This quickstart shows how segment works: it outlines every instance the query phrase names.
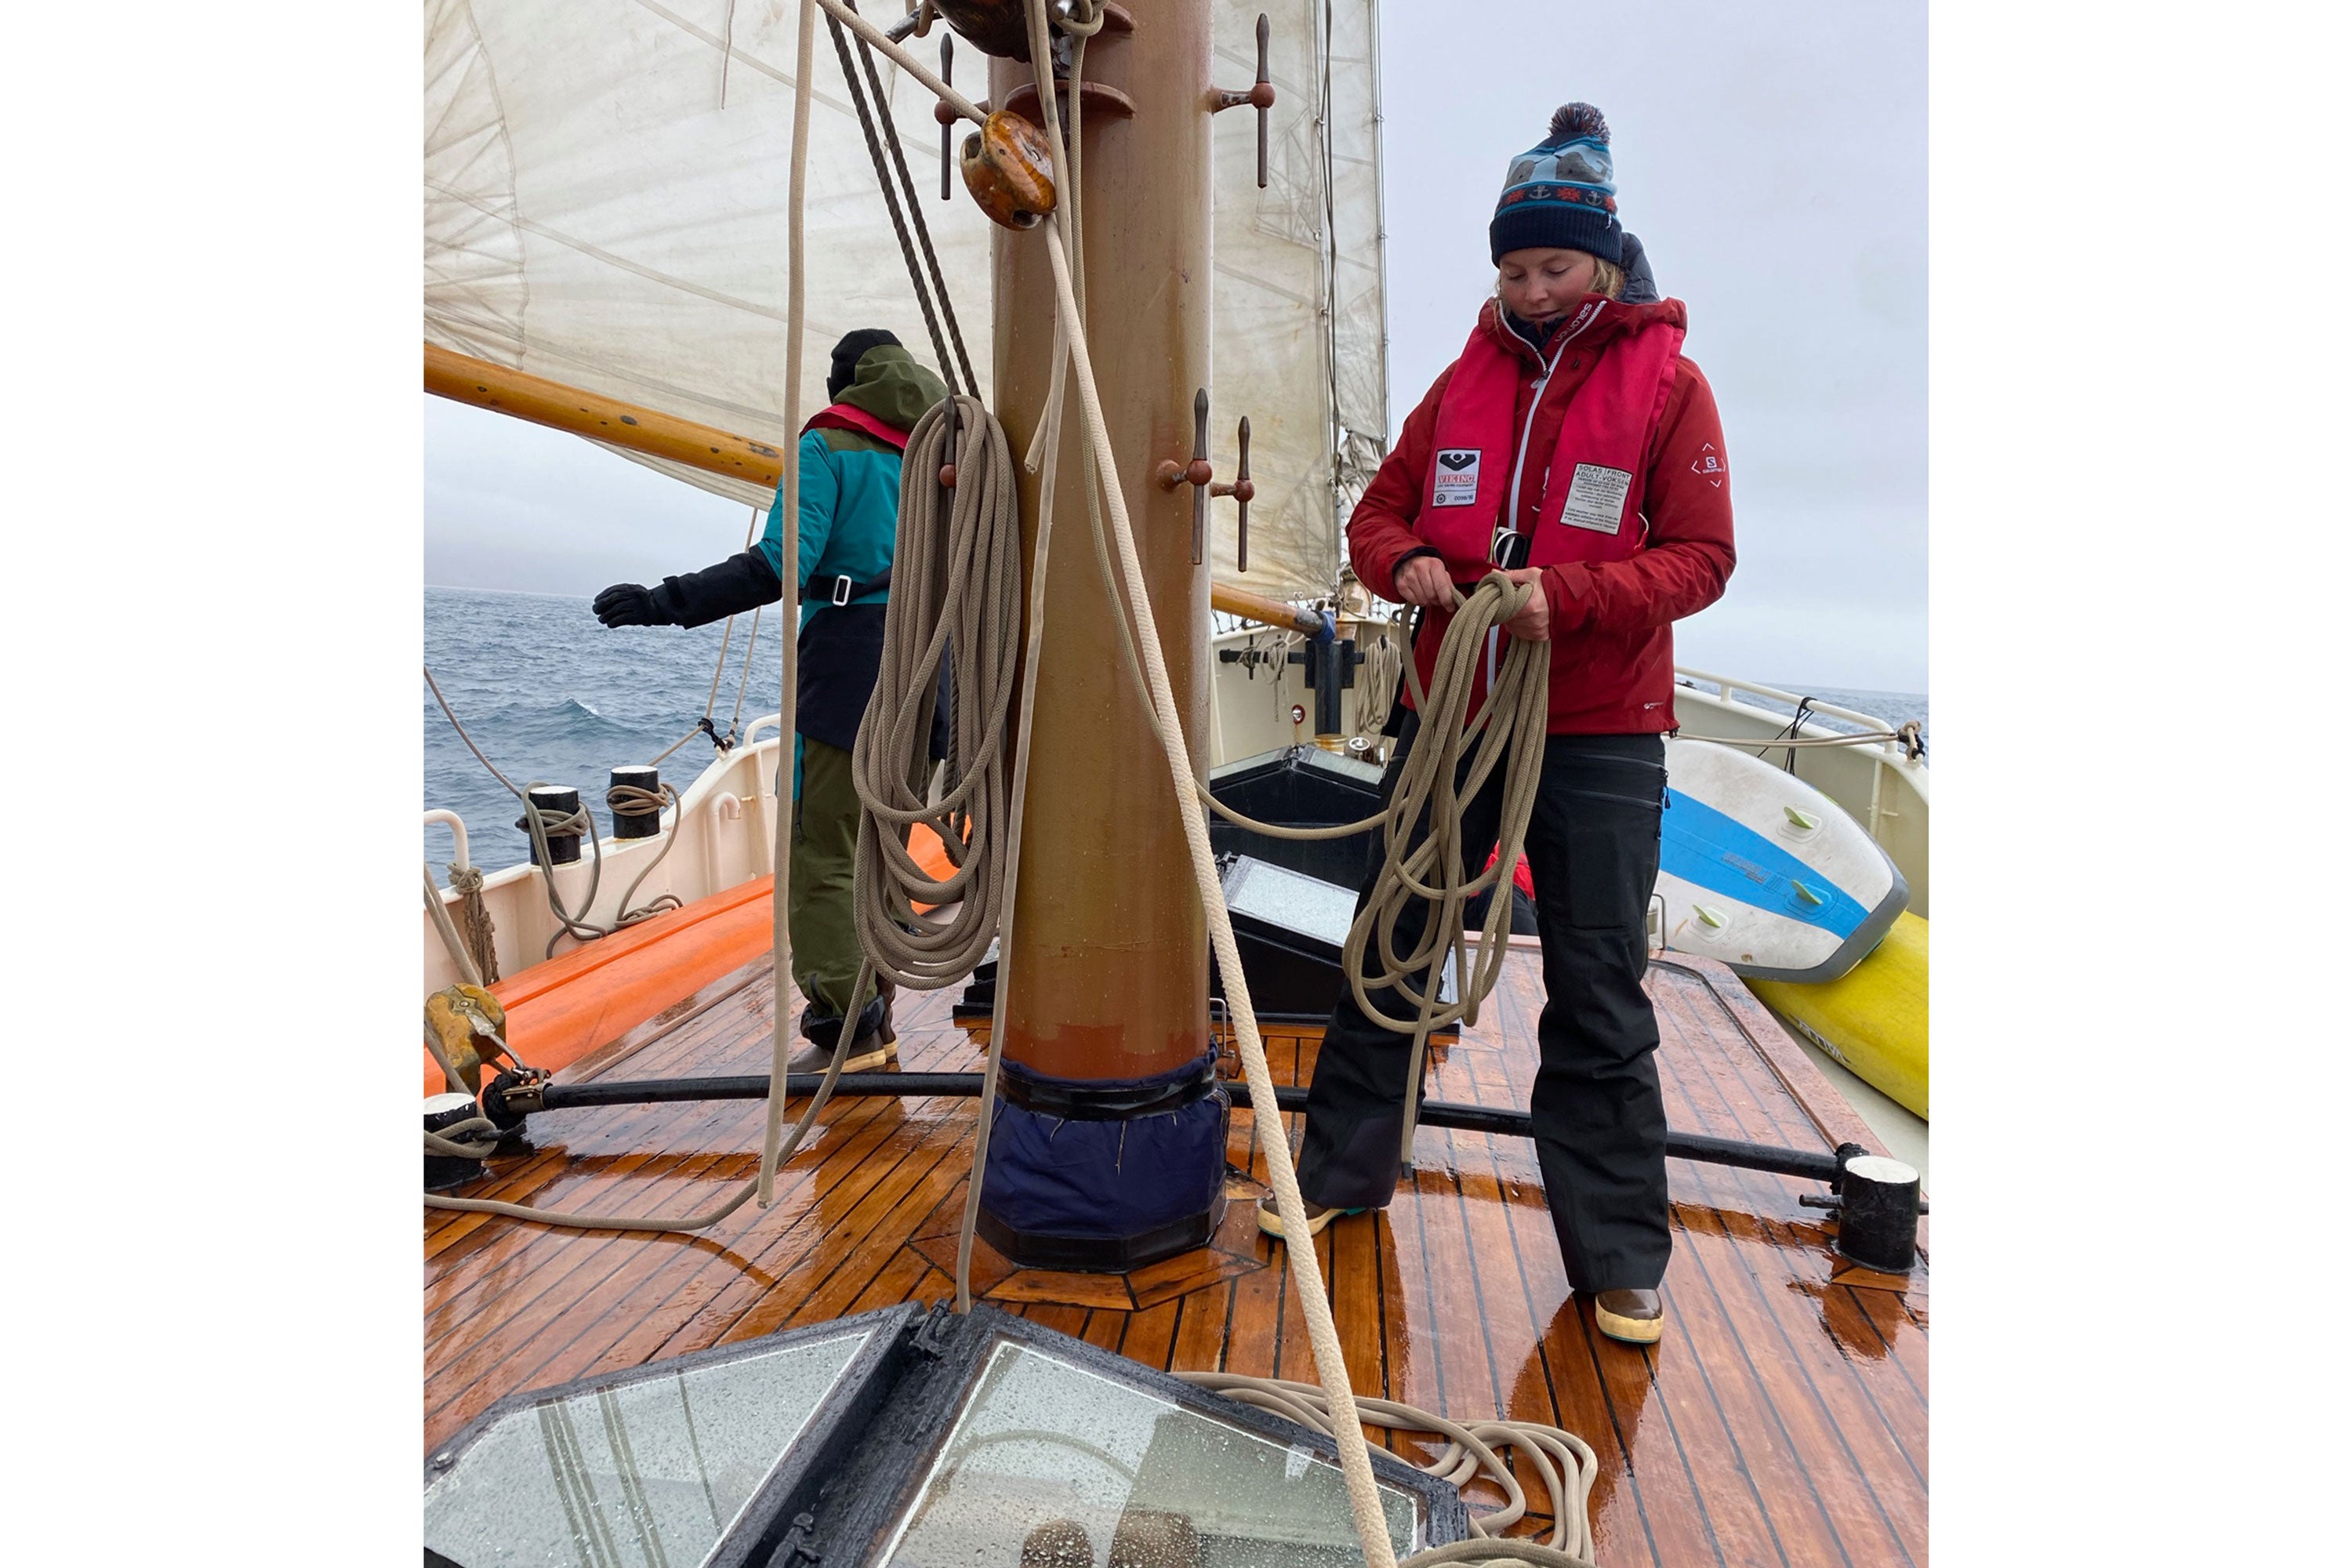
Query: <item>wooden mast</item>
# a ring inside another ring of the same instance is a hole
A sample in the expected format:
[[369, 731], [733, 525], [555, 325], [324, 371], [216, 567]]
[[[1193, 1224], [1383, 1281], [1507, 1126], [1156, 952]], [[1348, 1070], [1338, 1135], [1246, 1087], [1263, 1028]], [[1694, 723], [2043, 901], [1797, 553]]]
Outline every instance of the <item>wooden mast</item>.
[[[1148, 1078], [1201, 1058], [1208, 1044], [1206, 932], [1171, 787], [1143, 699], [1122, 670], [1112, 611], [1093, 561], [1076, 391], [1064, 413], [1045, 613], [1017, 909], [1003, 944], [1010, 981], [1004, 1054], [1013, 1066], [1070, 1081]], [[1165, 0], [1139, 11], [1132, 33], [1108, 26], [1087, 48], [1085, 78], [1131, 100], [1133, 115], [1113, 115], [1087, 94], [1082, 171], [1087, 329], [1105, 416], [1187, 734], [1197, 745], [1208, 737], [1204, 647], [1209, 569], [1193, 562], [1193, 488], [1163, 489], [1153, 475], [1162, 460], [1192, 458], [1195, 392], [1211, 384], [1210, 26], [1207, 0]], [[1051, 377], [1055, 310], [1051, 267], [1039, 235], [999, 231], [994, 241], [994, 407], [1017, 453], [1026, 448], [1044, 410]], [[1001, 104], [1034, 73], [1026, 60], [991, 60], [991, 101]], [[1040, 477], [1022, 475], [1024, 546], [1034, 545]]]

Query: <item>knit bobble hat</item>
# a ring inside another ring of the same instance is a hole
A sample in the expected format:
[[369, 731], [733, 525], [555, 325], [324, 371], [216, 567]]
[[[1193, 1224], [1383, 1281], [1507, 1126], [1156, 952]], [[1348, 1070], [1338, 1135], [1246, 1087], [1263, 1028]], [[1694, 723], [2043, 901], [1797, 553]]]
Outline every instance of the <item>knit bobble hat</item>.
[[1490, 249], [1496, 264], [1507, 253], [1523, 248], [1560, 247], [1585, 251], [1616, 265], [1622, 262], [1622, 228], [1619, 223], [1608, 127], [1598, 108], [1576, 101], [1556, 110], [1545, 141], [1514, 159], [1490, 225]]
[[837, 403], [843, 392], [856, 378], [858, 362], [868, 350], [882, 346], [903, 346], [894, 333], [886, 329], [870, 328], [853, 331], [839, 340], [832, 353], [826, 384], [828, 399]]

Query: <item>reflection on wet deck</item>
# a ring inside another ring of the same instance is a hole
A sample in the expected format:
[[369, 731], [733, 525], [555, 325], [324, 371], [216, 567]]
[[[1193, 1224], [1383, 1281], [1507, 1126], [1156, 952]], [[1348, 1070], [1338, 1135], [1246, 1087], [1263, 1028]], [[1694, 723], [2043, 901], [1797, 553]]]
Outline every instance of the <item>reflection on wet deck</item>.
[[[1796, 1180], [1670, 1161], [1675, 1236], [1664, 1342], [1646, 1352], [1604, 1341], [1567, 1288], [1530, 1146], [1480, 1134], [1423, 1130], [1415, 1171], [1391, 1210], [1339, 1222], [1318, 1242], [1356, 1386], [1464, 1419], [1507, 1414], [1565, 1426], [1591, 1442], [1601, 1463], [1591, 1507], [1601, 1564], [1875, 1564], [1926, 1561], [1927, 1267], [1898, 1279], [1842, 1266]], [[901, 1301], [947, 1297], [972, 1123], [969, 1101], [863, 1100], [838, 1103], [793, 1163], [770, 1211], [742, 1210], [704, 1237], [546, 1231], [478, 1215], [426, 1216], [425, 1441], [437, 1444], [500, 1395]], [[1246, 1110], [1236, 1110], [1231, 1162], [1248, 1173], [1213, 1247], [1121, 1279], [1013, 1270], [982, 1244], [974, 1287], [1005, 1308], [1154, 1366], [1313, 1377], [1296, 1295], [1247, 1213], [1265, 1174]], [[1653, 967], [1669, 1117], [1679, 1129], [1814, 1149], [1874, 1142], [1727, 970], [1675, 956]], [[480, 1194], [604, 1214], [689, 1213], [754, 1169], [761, 1110], [753, 1102], [544, 1113], [530, 1127], [537, 1152], [498, 1164]], [[765, 973], [745, 972], [588, 1070], [614, 1078], [764, 1071], [772, 1004]], [[1534, 953], [1514, 952], [1481, 1023], [1434, 1061], [1432, 1098], [1525, 1107], [1536, 1058], [1533, 1025], [1542, 1000]], [[902, 1064], [911, 1070], [970, 1070], [979, 1053], [947, 1020], [945, 994], [906, 1001]], [[1277, 1079], [1310, 1071], [1315, 1044], [1269, 1040]]]

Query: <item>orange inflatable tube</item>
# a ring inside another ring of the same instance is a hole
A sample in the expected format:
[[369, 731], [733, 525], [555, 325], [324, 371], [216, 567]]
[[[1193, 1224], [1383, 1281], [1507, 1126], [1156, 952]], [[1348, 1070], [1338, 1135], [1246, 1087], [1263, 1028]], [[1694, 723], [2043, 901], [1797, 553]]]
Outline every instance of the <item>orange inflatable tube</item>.
[[[772, 878], [761, 877], [562, 954], [488, 988], [507, 1012], [507, 1039], [522, 1060], [551, 1072], [568, 1067], [718, 979], [772, 952]], [[932, 879], [944, 880], [955, 869], [942, 841], [928, 826], [914, 826], [908, 846], [914, 859]], [[443, 1075], [429, 1051], [420, 1048], [425, 1096], [443, 1092]]]
[[[507, 1012], [507, 1039], [523, 1061], [552, 1072], [571, 1065], [716, 980], [772, 952], [772, 879], [764, 876], [573, 950], [488, 988]], [[442, 1074], [429, 1051], [421, 1050], [425, 1095], [443, 1092]]]

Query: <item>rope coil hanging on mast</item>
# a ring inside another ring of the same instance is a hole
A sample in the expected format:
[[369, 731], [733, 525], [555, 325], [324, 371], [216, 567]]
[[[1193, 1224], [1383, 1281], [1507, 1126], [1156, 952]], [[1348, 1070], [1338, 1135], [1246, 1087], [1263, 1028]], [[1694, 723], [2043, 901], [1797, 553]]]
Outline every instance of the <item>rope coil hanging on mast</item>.
[[[1025, 0], [1031, 52], [1057, 187], [1070, 195], [1043, 227], [1055, 285], [1055, 372], [1045, 420], [1057, 430], [1066, 369], [1077, 385], [1086, 437], [1082, 469], [1098, 566], [1115, 593], [1119, 612], [1114, 616], [1130, 672], [1145, 689], [1152, 728], [1167, 762], [1213, 952], [1228, 983], [1228, 1001], [1253, 1110], [1261, 1127], [1271, 1132], [1282, 1127], [1272, 1079], [1210, 849], [1201, 789], [1181, 727], [1181, 715], [1167, 672], [1092, 369], [1074, 258], [1076, 233], [1069, 212], [1076, 189], [1057, 130], [1052, 54], [1045, 42], [1049, 20], [1044, 0]], [[1481, 1532], [1514, 1522], [1525, 1513], [1525, 1495], [1494, 1450], [1497, 1444], [1518, 1447], [1528, 1455], [1555, 1499], [1553, 1542], [1481, 1538], [1423, 1552], [1406, 1560], [1405, 1568], [1444, 1563], [1530, 1562], [1590, 1568], [1591, 1538], [1585, 1503], [1596, 1468], [1589, 1449], [1567, 1432], [1511, 1422], [1462, 1426], [1386, 1402], [1359, 1402], [1352, 1394], [1328, 1296], [1311, 1248], [1286, 1248], [1305, 1313], [1321, 1388], [1267, 1380], [1227, 1379], [1216, 1384], [1218, 1391], [1259, 1403], [1328, 1433], [1335, 1444], [1359, 1541], [1371, 1568], [1398, 1568], [1376, 1489], [1363, 1428], [1367, 1419], [1446, 1436], [1449, 1446], [1430, 1468], [1457, 1482], [1481, 1471], [1496, 1477], [1510, 1500], [1499, 1513], [1478, 1516], [1472, 1527]], [[887, 701], [878, 684], [856, 750], [861, 805], [859, 875], [862, 943], [869, 839], [877, 864], [890, 867], [889, 880], [876, 883], [881, 917], [874, 934], [884, 965], [895, 963], [903, 947], [932, 941], [910, 908], [907, 889], [916, 885], [902, 847], [892, 856], [897, 833], [880, 830], [885, 820], [896, 830], [922, 814], [902, 773], [888, 766], [916, 742], [913, 715], [929, 692], [948, 622], [934, 605], [934, 626], [923, 643], [929, 658], [905, 663]], [[426, 1196], [433, 1206], [495, 1212], [575, 1226], [620, 1229], [698, 1229], [721, 1219], [755, 1194], [766, 1205], [778, 1160], [797, 1145], [830, 1097], [846, 1054], [839, 1052], [787, 1142], [778, 1147], [785, 1075], [785, 1008], [782, 1003], [789, 950], [783, 913], [787, 893], [782, 801], [784, 773], [779, 765], [775, 910], [775, 1058], [770, 1078], [766, 1140], [759, 1174], [730, 1199], [703, 1215], [666, 1221], [548, 1215], [510, 1204]], [[1422, 770], [1430, 776], [1423, 791], [1433, 810], [1455, 799], [1454, 768], [1463, 746], [1479, 738], [1466, 786], [1475, 792], [1496, 765], [1506, 765], [1506, 796], [1515, 805], [1524, 779], [1525, 730], [1520, 723], [1492, 724], [1505, 700], [1499, 690], [1486, 712], [1460, 736], [1420, 750], [1433, 753]], [[803, 0], [796, 68], [790, 234], [791, 283], [788, 319], [787, 412], [789, 423], [798, 424], [802, 325], [803, 319], [802, 245], [814, 12]], [[1508, 849], [1486, 876], [1463, 882], [1457, 853], [1439, 864], [1437, 882], [1425, 879], [1432, 862], [1454, 838], [1437, 832], [1414, 852], [1401, 852], [1414, 818], [1390, 814], [1338, 829], [1307, 830], [1298, 836], [1339, 836], [1385, 821], [1391, 825], [1391, 862], [1402, 888], [1453, 909], [1448, 900], [1510, 873], [1526, 822], [1505, 823]], [[1024, 721], [1034, 692], [1034, 657], [1022, 673], [1022, 722], [1017, 729], [1013, 775], [1004, 805], [1006, 838], [1002, 916], [1009, 920], [1013, 898], [1030, 724]], [[964, 119], [983, 120], [976, 106], [947, 86], [840, 0], [816, 0], [829, 16], [887, 55]], [[951, 416], [935, 408], [917, 430], [933, 443], [943, 443], [950, 418], [969, 417], [987, 462], [1010, 492], [1009, 456], [1001, 428], [975, 400], [950, 399]], [[951, 854], [970, 856], [980, 818], [971, 808], [982, 795], [974, 782], [989, 774], [985, 763], [966, 773], [953, 805], [930, 814]], [[1275, 1195], [1286, 1234], [1307, 1235], [1304, 1207], [1286, 1138], [1270, 1135], [1264, 1141]], [[1498, 625], [1524, 605], [1528, 590], [1497, 575], [1479, 584], [1456, 623]], [[1393, 981], [1400, 981], [1439, 945], [1462, 942], [1457, 914], [1448, 933], [1441, 921], [1431, 921], [1414, 954], [1400, 963], [1387, 931], [1381, 934], [1381, 953]], [[989, 1119], [984, 1098], [958, 1268], [959, 1306], [967, 1306], [971, 1204], [977, 1203]], [[428, 1148], [473, 1152], [494, 1122], [479, 1117], [428, 1136]], [[906, 963], [905, 971], [940, 985], [938, 958], [963, 959], [971, 935], [991, 912], [985, 906], [959, 942], [942, 944], [931, 966]], [[797, 473], [787, 464], [783, 485], [787, 560], [796, 555]], [[1080, 39], [1101, 24], [1095, 0], [1070, 0], [1073, 17], [1055, 20]], [[794, 638], [784, 642], [783, 732], [787, 742], [793, 733]], [[1000, 1015], [991, 1036], [987, 1085], [992, 1090], [1003, 1037], [1001, 1009], [1010, 977], [1000, 972], [997, 994]], [[1044, 581], [1051, 501], [1041, 517], [1032, 582], [1033, 596]], [[976, 492], [968, 505], [961, 495], [950, 509], [950, 529], [967, 515], [976, 522], [983, 501]], [[1549, 658], [1544, 644], [1515, 644], [1511, 657], [1523, 666]], [[849, 1011], [860, 1005], [878, 962], [870, 947]], [[973, 889], [979, 868], [960, 858], [950, 881]], [[1417, 994], [1425, 1037], [1434, 997], [1434, 982]], [[983, 743], [959, 751], [961, 756], [1002, 754], [1002, 747]], [[1045, 492], [1050, 498], [1054, 441], [1042, 447], [1046, 463]], [[998, 682], [985, 695], [992, 704], [1010, 692], [1010, 682]], [[882, 740], [868, 743], [876, 716], [887, 718]], [[1109, 573], [1111, 542], [1115, 542], [1123, 585]], [[974, 562], [950, 552], [968, 584]], [[999, 668], [1013, 647], [1007, 637], [993, 650]], [[1507, 900], [1497, 899], [1488, 919], [1507, 918]], [[1498, 964], [1500, 945], [1491, 934], [1483, 946]], [[880, 175], [882, 159], [868, 125], [868, 144]], [[985, 705], [959, 698], [959, 717]], [[1043, 629], [1040, 615], [1030, 627], [1030, 652]], [[959, 663], [991, 650], [957, 648]], [[1465, 984], [1465, 1016], [1475, 1017], [1475, 999]], [[899, 236], [913, 275], [913, 257], [901, 224]], [[1540, 746], [1541, 709], [1536, 708], [1535, 744]], [[902, 491], [901, 545], [908, 542]], [[982, 740], [958, 728], [959, 742]], [[1524, 688], [1515, 685], [1518, 707], [1526, 706]], [[970, 466], [971, 447], [957, 454]], [[1080, 95], [1072, 90], [1074, 121]], [[1460, 638], [1465, 648], [1484, 638]], [[960, 472], [953, 489], [966, 489]]]

